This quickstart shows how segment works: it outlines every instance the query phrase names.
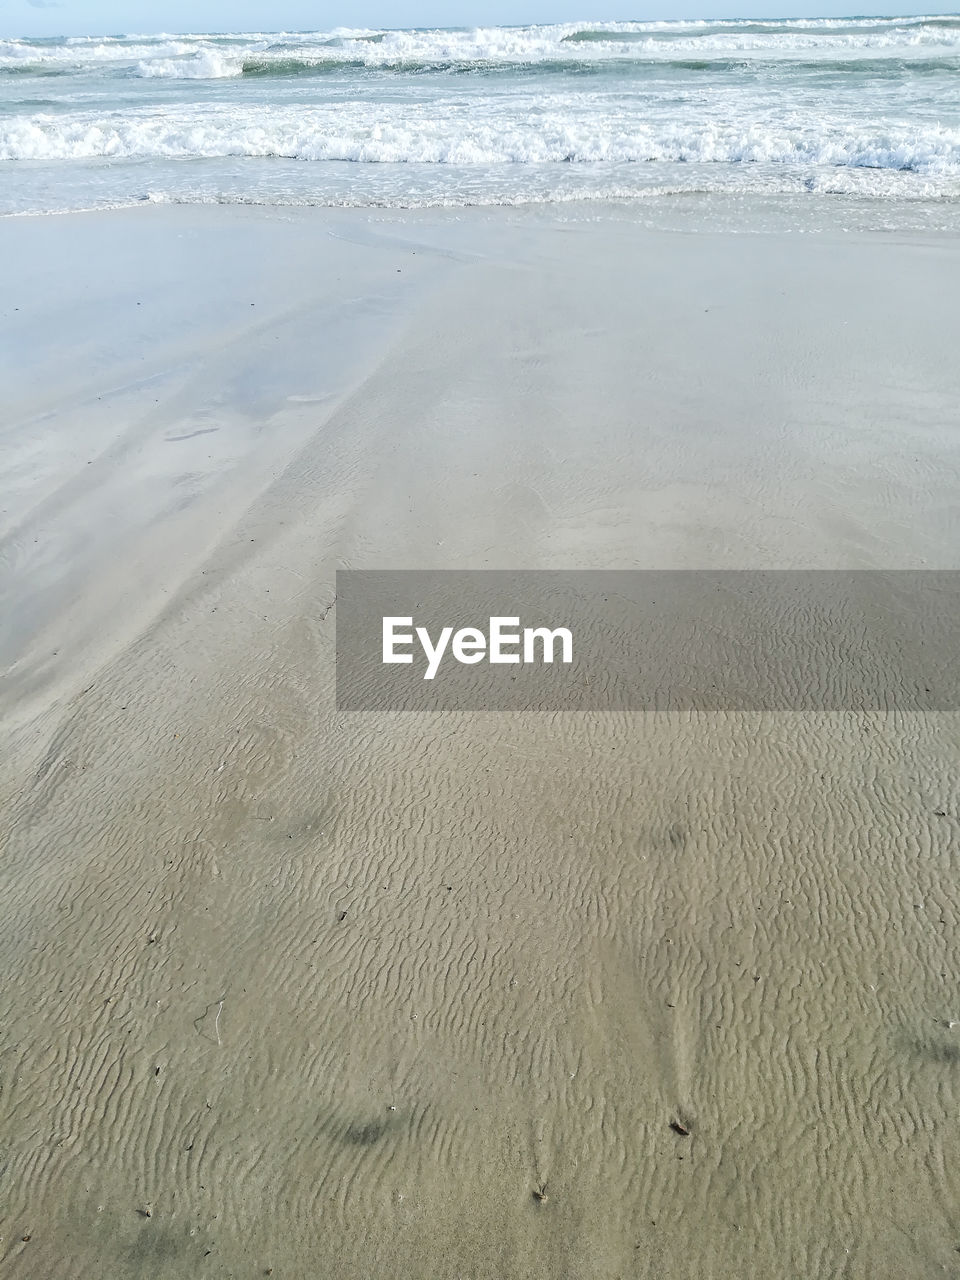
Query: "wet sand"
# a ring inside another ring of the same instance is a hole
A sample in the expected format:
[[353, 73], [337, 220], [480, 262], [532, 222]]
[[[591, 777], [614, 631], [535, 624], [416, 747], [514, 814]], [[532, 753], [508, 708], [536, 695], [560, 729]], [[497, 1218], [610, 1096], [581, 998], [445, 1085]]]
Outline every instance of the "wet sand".
[[178, 208], [2, 222], [4, 382], [0, 738], [0, 1255], [5, 1275], [366, 1277], [887, 1276], [954, 1274], [958, 1255], [960, 716], [955, 714], [343, 715], [333, 707], [334, 573], [339, 568], [956, 568], [957, 553], [960, 247], [938, 237], [643, 232], [621, 216], [569, 219], [514, 212], [382, 216]]

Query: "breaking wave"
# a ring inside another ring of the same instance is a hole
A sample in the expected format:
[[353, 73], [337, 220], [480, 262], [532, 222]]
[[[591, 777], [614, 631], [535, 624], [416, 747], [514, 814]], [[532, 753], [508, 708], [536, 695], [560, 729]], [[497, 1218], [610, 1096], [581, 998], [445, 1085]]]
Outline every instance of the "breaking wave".
[[627, 127], [613, 115], [599, 112], [591, 119], [562, 109], [561, 104], [537, 117], [502, 115], [477, 118], [469, 112], [438, 113], [411, 123], [405, 111], [381, 105], [303, 109], [187, 110], [65, 119], [50, 113], [0, 122], [0, 160], [41, 160], [251, 157], [378, 164], [472, 165], [616, 162], [622, 163], [667, 162], [710, 164], [801, 164], [905, 170], [920, 173], [960, 173], [960, 127], [895, 125], [865, 130], [840, 121], [785, 127], [781, 120], [769, 124], [728, 120], [633, 122]]

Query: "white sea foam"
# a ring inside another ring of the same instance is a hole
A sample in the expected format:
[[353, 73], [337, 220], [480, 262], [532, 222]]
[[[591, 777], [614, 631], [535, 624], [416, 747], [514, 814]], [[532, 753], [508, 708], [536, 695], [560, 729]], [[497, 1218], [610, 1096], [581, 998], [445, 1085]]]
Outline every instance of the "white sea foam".
[[627, 125], [609, 108], [586, 115], [560, 102], [544, 104], [536, 115], [490, 111], [485, 119], [455, 107], [412, 121], [403, 107], [353, 105], [303, 109], [250, 107], [221, 110], [206, 108], [64, 118], [46, 114], [0, 123], [0, 160], [42, 160], [108, 158], [165, 158], [274, 157], [310, 161], [345, 161], [370, 164], [477, 165], [664, 161], [707, 164], [769, 163], [907, 169], [922, 173], [960, 173], [960, 127], [891, 123], [870, 128], [837, 119], [762, 122], [725, 118], [633, 120]]
[[70, 68], [94, 69], [115, 64], [134, 64], [140, 60], [185, 56], [195, 51], [196, 45], [181, 36], [151, 40], [145, 37], [140, 42], [104, 40], [47, 45], [15, 40], [0, 41], [0, 70], [33, 66], [43, 69]]
[[242, 58], [225, 53], [218, 49], [201, 49], [188, 57], [141, 60], [138, 64], [138, 74], [145, 78], [184, 79], [215, 79], [235, 77], [242, 74], [244, 65]]

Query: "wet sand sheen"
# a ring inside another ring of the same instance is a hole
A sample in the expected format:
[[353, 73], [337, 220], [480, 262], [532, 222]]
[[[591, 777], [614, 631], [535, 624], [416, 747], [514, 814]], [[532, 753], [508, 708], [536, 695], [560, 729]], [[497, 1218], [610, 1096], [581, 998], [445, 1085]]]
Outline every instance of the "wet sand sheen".
[[[0, 1051], [5, 1159], [0, 1253], [12, 1275], [541, 1276], [900, 1276], [950, 1273], [956, 1262], [958, 1072], [957, 715], [341, 716], [332, 707], [335, 567], [950, 567], [959, 453], [948, 407], [957, 403], [955, 296], [960, 256], [950, 241], [880, 237], [670, 236], [611, 222], [557, 223], [545, 217], [291, 218], [211, 208], [3, 225], [38, 327], [46, 304], [23, 251], [98, 250], [106, 283], [86, 319], [87, 352], [34, 407], [25, 382], [11, 443], [38, 442], [11, 485], [2, 552], [6, 582]], [[211, 303], [199, 320], [172, 288], [149, 336], [122, 337], [123, 301], [160, 304], [154, 281], [110, 274], [108, 249], [129, 262], [181, 237], [183, 280], [203, 269]], [[263, 263], [254, 298], [229, 293], [217, 242]], [[356, 326], [333, 361], [320, 341], [349, 302]], [[124, 474], [139, 476], [154, 505], [121, 502]], [[153, 442], [215, 451], [171, 464]], [[89, 469], [76, 432], [103, 439]]]

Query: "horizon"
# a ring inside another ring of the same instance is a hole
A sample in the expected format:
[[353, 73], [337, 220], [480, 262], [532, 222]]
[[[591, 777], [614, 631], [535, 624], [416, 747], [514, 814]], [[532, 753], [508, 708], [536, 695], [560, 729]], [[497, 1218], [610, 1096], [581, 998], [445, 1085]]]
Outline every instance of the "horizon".
[[[386, 31], [423, 30], [466, 30], [489, 27], [510, 27], [549, 26], [569, 23], [602, 24], [613, 22], [748, 22], [909, 20], [960, 17], [957, 7], [926, 7], [921, 11], [907, 13], [895, 7], [870, 13], [850, 13], [833, 6], [808, 12], [766, 10], [734, 14], [718, 6], [680, 13], [668, 13], [661, 10], [639, 14], [614, 13], [599, 17], [573, 11], [570, 5], [542, 6], [535, 0], [520, 14], [507, 15], [503, 4], [482, 6], [492, 12], [482, 18], [475, 7], [458, 6], [460, 20], [450, 21], [449, 5], [443, 21], [429, 18], [433, 4], [420, 5], [418, 21], [376, 21], [380, 8], [375, 2], [346, 22], [336, 20], [331, 13], [328, 21], [303, 24], [293, 21], [273, 25], [278, 6], [271, 6], [268, 23], [257, 22], [224, 24], [215, 21], [205, 25], [178, 25], [174, 22], [149, 21], [142, 25], [118, 26], [109, 21], [67, 22], [57, 27], [54, 11], [59, 16], [66, 5], [52, 0], [12, 0], [16, 4], [50, 15], [47, 23], [39, 20], [33, 28], [12, 30], [12, 22], [0, 15], [0, 39], [28, 41], [80, 38], [123, 38], [168, 35], [194, 36], [262, 33], [267, 34], [293, 33], [300, 34], [362, 28]], [[150, 5], [150, 15], [159, 9], [173, 16], [182, 11], [183, 4]], [[262, 5], [254, 2], [230, 7], [233, 14], [262, 10]], [[93, 3], [83, 6], [84, 13], [102, 9], [112, 12], [115, 6]], [[281, 12], [291, 13], [302, 8], [300, 4], [290, 3]], [[195, 13], [198, 6], [187, 6]]]

